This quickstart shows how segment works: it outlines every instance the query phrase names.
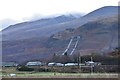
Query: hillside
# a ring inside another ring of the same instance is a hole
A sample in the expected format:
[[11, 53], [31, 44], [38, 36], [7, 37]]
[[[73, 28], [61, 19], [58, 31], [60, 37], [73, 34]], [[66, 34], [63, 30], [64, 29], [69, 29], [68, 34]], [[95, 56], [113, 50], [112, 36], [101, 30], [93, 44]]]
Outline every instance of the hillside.
[[78, 18], [75, 17], [71, 15], [69, 16], [64, 16], [64, 15], [52, 18], [38, 20], [31, 22], [26, 22], [13, 25], [10, 26], [2, 31], [2, 37], [3, 41], [19, 40], [26, 39], [46, 36], [49, 37], [54, 34], [64, 30], [68, 28], [76, 28], [83, 25], [88, 22], [91, 21], [95, 20], [99, 18], [103, 18], [108, 17], [115, 15], [119, 14], [118, 13], [118, 7], [116, 6], [106, 6], [108, 7], [103, 7], [94, 11], [91, 12], [82, 17]]
[[[47, 24], [53, 26], [44, 26], [40, 27], [30, 26], [32, 23], [33, 22], [27, 23], [22, 23], [14, 25], [3, 30], [3, 43], [2, 48], [3, 46], [3, 53], [2, 51], [3, 58], [2, 56], [3, 61], [14, 61], [21, 62], [31, 60], [41, 60], [50, 58], [54, 53], [60, 54], [61, 55], [67, 46], [72, 36], [75, 37], [79, 35], [81, 37], [76, 50], [74, 54], [78, 54], [81, 50], [81, 55], [84, 55], [94, 53], [92, 52], [105, 53], [111, 51], [118, 46], [118, 19], [117, 12], [106, 11], [105, 14], [98, 13], [101, 9], [104, 10], [112, 8], [113, 9], [117, 9], [117, 7], [104, 7], [102, 8], [97, 10], [92, 13], [89, 13], [88, 16], [92, 15], [90, 19], [89, 16], [87, 20], [87, 15], [84, 16], [78, 19], [69, 20], [65, 22], [61, 22], [53, 24]], [[74, 44], [75, 44], [75, 40], [74, 40], [70, 49], [71, 50]], [[100, 16], [98, 15], [96, 15], [96, 14], [100, 14]], [[93, 16], [94, 14], [97, 16]], [[69, 54], [70, 51], [67, 53]], [[37, 25], [37, 24], [38, 23], [34, 24]], [[39, 21], [38, 24], [40, 23]]]
[[[14, 41], [4, 41], [3, 44], [3, 61], [19, 61], [21, 58], [21, 61], [31, 60], [42, 59], [52, 56], [54, 53], [61, 54], [62, 54], [68, 44], [69, 40], [70, 40], [71, 36], [74, 36], [75, 37], [79, 35], [82, 37], [79, 42], [78, 46], [74, 54], [78, 54], [80, 49], [81, 53], [81, 55], [92, 54], [90, 53], [96, 52], [100, 53], [112, 51], [116, 46], [117, 48], [118, 41], [117, 43], [118, 37], [117, 33], [118, 31], [118, 27], [117, 23], [118, 21], [116, 16], [114, 16], [112, 17], [106, 18], [95, 21], [90, 22], [82, 26], [75, 29], [68, 29], [64, 31], [62, 31], [57, 34], [53, 35], [49, 38], [47, 37], [39, 38], [29, 39]], [[72, 44], [73, 45], [75, 44], [75, 40]], [[68, 53], [69, 54], [70, 50]]]
[[99, 52], [104, 51], [102, 52], [106, 51], [110, 51], [114, 48], [117, 47], [118, 43], [118, 21], [117, 16], [114, 16], [112, 17], [101, 19], [96, 20], [88, 23], [80, 27], [75, 29], [71, 32], [68, 32], [68, 30], [66, 30], [57, 34], [53, 36], [54, 39], [61, 40], [67, 40], [71, 38], [71, 36], [81, 36], [81, 39], [78, 46], [78, 50], [80, 49], [81, 51], [82, 49], [84, 54], [85, 52], [84, 50], [91, 50], [95, 51], [94, 50], [97, 52], [98, 50]]
[[[3, 40], [13, 40], [26, 39], [36, 37], [43, 36], [41, 37], [46, 36], [48, 36], [48, 32], [50, 35], [51, 33], [50, 31], [56, 28], [55, 26], [53, 29], [48, 29], [51, 28], [55, 25], [56, 25], [68, 22], [73, 20], [77, 18], [71, 15], [66, 16], [68, 15], [62, 15], [60, 16], [48, 18], [44, 18], [39, 20], [26, 22], [20, 23], [13, 25], [11, 25], [3, 30], [2, 32]], [[9, 36], [10, 35], [12, 36]]]

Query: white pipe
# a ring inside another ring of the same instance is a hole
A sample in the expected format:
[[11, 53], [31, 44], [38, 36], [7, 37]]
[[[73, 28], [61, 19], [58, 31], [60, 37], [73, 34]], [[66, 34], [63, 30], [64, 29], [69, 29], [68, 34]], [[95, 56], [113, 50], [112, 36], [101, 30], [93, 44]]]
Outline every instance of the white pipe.
[[73, 49], [70, 54], [71, 55], [72, 55], [76, 48], [78, 44], [78, 41], [80, 40], [77, 40]]
[[63, 53], [61, 54], [63, 55], [67, 52], [73, 40], [73, 39], [72, 37], [67, 47]]

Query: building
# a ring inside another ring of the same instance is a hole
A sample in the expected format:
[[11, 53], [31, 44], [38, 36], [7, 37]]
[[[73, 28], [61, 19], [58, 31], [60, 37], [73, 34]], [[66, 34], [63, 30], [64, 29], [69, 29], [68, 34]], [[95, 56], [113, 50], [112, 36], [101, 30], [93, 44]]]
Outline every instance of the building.
[[13, 62], [2, 62], [2, 67], [17, 67], [19, 65], [17, 63]]
[[49, 65], [47, 66], [63, 66], [65, 65], [61, 63], [52, 62], [47, 64]]
[[65, 66], [78, 66], [78, 63], [66, 63]]
[[56, 63], [56, 66], [64, 66], [64, 64], [60, 63]]
[[101, 65], [101, 63], [99, 62], [88, 61], [84, 63], [86, 64], [84, 65], [90, 66], [94, 66]]
[[55, 62], [52, 62], [48, 63], [48, 66], [55, 66], [57, 64]]
[[31, 62], [27, 62], [26, 66], [42, 66], [42, 62], [38, 61], [35, 61]]

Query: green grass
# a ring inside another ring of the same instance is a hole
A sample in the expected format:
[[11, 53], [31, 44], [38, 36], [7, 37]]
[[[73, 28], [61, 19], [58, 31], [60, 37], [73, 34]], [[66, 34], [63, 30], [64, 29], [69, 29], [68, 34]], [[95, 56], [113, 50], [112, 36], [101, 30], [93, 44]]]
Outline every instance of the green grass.
[[0, 76], [6, 77], [10, 77], [10, 75], [11, 73], [16, 74], [16, 77], [57, 77], [55, 76], [64, 77], [64, 76], [67, 77], [65, 76], [70, 77], [68, 76], [73, 77], [90, 78], [117, 78], [118, 76], [118, 74], [116, 73], [65, 73], [51, 72], [29, 72], [21, 71], [17, 71], [16, 68], [4, 68], [2, 71], [3, 73], [0, 72]]
[[[16, 77], [53, 77], [58, 76], [65, 77], [66, 76], [71, 77], [75, 77], [88, 78], [117, 78], [118, 76], [118, 74], [112, 73], [111, 74], [109, 73], [110, 74], [104, 73], [91, 73], [93, 74], [87, 73], [61, 73], [47, 72], [40, 72], [32, 73], [28, 73], [24, 72], [26, 73], [16, 73]], [[5, 77], [10, 77], [9, 74], [1, 74]]]

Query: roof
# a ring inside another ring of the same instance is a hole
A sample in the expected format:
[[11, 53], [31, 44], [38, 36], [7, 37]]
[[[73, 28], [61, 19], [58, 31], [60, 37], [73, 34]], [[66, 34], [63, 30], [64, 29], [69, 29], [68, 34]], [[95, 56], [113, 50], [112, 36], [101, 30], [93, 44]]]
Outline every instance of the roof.
[[64, 64], [60, 63], [56, 63], [56, 66], [64, 66]]
[[10, 66], [8, 67], [13, 66], [18, 66], [18, 64], [14, 62], [4, 62], [3, 61], [2, 66]]
[[43, 64], [42, 63], [38, 61], [34, 61], [36, 62], [29, 62], [25, 65], [30, 66], [35, 66]]
[[75, 66], [79, 64], [77, 63], [69, 63], [65, 64], [65, 66]]
[[52, 62], [48, 63], [48, 66], [52, 66], [56, 64], [55, 62]]
[[88, 62], [85, 63], [91, 63], [91, 64], [96, 62], [91, 61], [88, 61]]

